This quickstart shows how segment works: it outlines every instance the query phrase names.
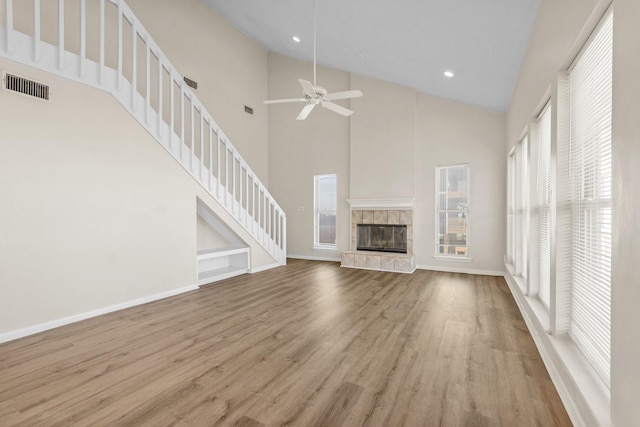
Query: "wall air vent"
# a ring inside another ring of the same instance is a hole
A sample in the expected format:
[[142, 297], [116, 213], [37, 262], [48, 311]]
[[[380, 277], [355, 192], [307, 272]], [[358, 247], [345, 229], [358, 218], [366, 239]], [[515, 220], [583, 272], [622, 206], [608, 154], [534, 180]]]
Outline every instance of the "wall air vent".
[[13, 92], [40, 99], [50, 101], [51, 91], [50, 85], [41, 83], [6, 72], [2, 72], [3, 82], [3, 89]]
[[198, 84], [197, 82], [186, 77], [184, 77], [184, 80], [187, 85], [188, 86], [192, 88], [197, 90], [198, 86]]

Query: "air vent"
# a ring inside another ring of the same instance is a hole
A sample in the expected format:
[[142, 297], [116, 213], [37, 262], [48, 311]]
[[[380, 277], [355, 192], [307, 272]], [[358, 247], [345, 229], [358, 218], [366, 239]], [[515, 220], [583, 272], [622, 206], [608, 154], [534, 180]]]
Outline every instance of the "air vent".
[[187, 85], [192, 88], [197, 90], [198, 86], [197, 82], [186, 77], [184, 77], [184, 80]]
[[49, 85], [38, 82], [8, 73], [3, 73], [3, 88], [6, 90], [37, 98], [44, 100], [49, 101], [51, 93]]

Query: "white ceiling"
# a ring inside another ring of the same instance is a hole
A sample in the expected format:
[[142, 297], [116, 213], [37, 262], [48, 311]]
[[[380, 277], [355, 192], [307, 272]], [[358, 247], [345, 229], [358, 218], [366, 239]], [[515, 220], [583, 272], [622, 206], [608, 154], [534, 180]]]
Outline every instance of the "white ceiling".
[[[317, 0], [317, 60], [319, 64], [400, 84], [427, 93], [498, 111], [506, 111], [526, 49], [540, 0]], [[312, 62], [313, 54], [313, 0], [204, 0], [235, 26], [270, 51]], [[444, 70], [454, 71], [455, 77], [447, 80], [443, 75]], [[312, 68], [308, 76], [299, 76], [312, 81]], [[291, 40], [294, 35], [301, 39], [300, 44]], [[322, 85], [322, 74], [318, 74], [318, 84]]]

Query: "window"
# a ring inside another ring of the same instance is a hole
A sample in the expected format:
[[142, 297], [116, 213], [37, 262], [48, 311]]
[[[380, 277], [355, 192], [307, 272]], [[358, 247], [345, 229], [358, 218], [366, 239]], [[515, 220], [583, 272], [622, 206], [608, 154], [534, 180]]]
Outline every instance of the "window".
[[507, 205], [507, 262], [512, 265], [515, 265], [515, 250], [517, 242], [516, 243], [515, 228], [515, 149], [509, 154], [507, 167], [508, 171], [508, 182]]
[[[526, 136], [516, 145], [515, 156], [515, 169], [514, 173], [515, 183], [514, 187], [515, 219], [515, 271], [516, 275], [522, 277], [526, 284], [528, 271], [528, 256], [529, 216], [529, 193], [528, 189], [529, 185], [528, 167], [529, 163], [528, 156], [528, 136]], [[524, 288], [523, 291], [528, 292]]]
[[551, 100], [530, 123], [524, 137], [516, 143], [508, 157], [507, 230], [507, 261], [510, 265], [505, 276], [521, 308], [527, 311], [537, 328], [543, 328], [555, 338], [539, 335], [544, 346], [551, 345], [556, 348], [562, 370], [566, 369], [585, 400], [599, 408], [600, 415], [606, 417], [602, 410], [609, 405], [610, 393], [601, 387], [610, 385], [611, 363], [611, 275], [612, 225], [612, 61], [613, 13], [611, 7], [594, 30], [567, 72], [558, 74], [557, 89], [551, 91]]
[[558, 259], [559, 269], [563, 274], [559, 285], [567, 290], [569, 303], [558, 315], [566, 319], [565, 329], [604, 381], [609, 384], [610, 372], [611, 290], [611, 246], [612, 224], [611, 206], [612, 148], [611, 134], [612, 112], [612, 39], [613, 15], [610, 10], [598, 26], [570, 69], [568, 78], [569, 90], [569, 137], [558, 141], [558, 188], [567, 190], [558, 195], [558, 226], [566, 224], [566, 232], [558, 236]]
[[514, 275], [521, 279], [518, 283], [524, 293], [528, 295], [528, 252], [529, 230], [529, 179], [528, 170], [529, 166], [528, 149], [528, 136], [524, 136], [515, 146], [508, 157], [508, 191], [507, 204], [508, 208], [507, 217], [507, 260], [513, 267]]
[[469, 256], [468, 230], [469, 224], [469, 181], [470, 169], [469, 165], [441, 166], [436, 168], [436, 191], [437, 199], [436, 232], [437, 238], [435, 252], [437, 256]]
[[551, 107], [547, 106], [538, 118], [538, 127], [536, 173], [536, 202], [537, 230], [536, 236], [537, 240], [536, 268], [538, 289], [537, 296], [548, 311], [550, 302], [551, 258]]
[[329, 174], [325, 175], [316, 175], [314, 179], [314, 249], [336, 250], [336, 218], [337, 196], [337, 178], [335, 174]]

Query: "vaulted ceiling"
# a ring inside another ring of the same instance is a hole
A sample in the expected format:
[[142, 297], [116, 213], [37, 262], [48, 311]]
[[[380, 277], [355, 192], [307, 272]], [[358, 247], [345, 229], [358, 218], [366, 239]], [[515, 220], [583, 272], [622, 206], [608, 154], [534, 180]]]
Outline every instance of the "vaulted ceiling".
[[[506, 111], [528, 43], [540, 0], [316, 0], [317, 38], [317, 60], [319, 64], [368, 76], [410, 87], [422, 92], [498, 111]], [[270, 51], [304, 60], [313, 61], [313, 0], [204, 0], [240, 30]], [[454, 77], [445, 77], [444, 71], [454, 72]], [[311, 68], [310, 75], [299, 77], [311, 79]], [[300, 42], [293, 41], [294, 36], [299, 38]]]

